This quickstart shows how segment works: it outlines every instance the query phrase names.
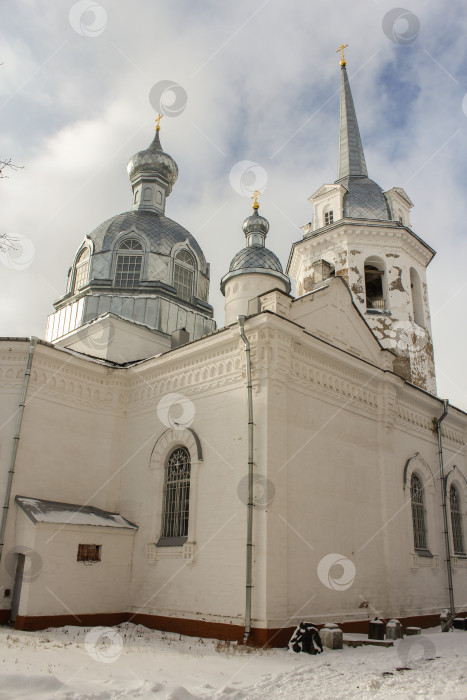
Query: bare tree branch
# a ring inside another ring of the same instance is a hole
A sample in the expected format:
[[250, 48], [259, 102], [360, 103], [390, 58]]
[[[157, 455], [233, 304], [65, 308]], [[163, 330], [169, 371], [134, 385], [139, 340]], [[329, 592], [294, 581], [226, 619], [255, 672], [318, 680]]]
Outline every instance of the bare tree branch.
[[12, 171], [16, 171], [24, 168], [24, 166], [20, 166], [15, 164], [11, 162], [11, 158], [10, 158], [6, 160], [0, 160], [0, 179], [4, 178], [8, 178], [8, 175], [4, 172], [6, 168], [7, 169], [11, 169]]

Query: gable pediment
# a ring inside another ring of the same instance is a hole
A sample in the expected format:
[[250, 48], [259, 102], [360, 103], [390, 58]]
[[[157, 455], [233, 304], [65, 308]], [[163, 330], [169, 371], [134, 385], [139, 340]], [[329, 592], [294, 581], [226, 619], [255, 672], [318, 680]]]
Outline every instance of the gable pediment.
[[304, 327], [306, 331], [349, 353], [385, 369], [392, 369], [392, 354], [388, 351], [384, 350], [363, 317], [353, 303], [350, 291], [342, 278], [338, 277], [326, 280], [317, 289], [295, 300], [292, 305], [290, 318]]

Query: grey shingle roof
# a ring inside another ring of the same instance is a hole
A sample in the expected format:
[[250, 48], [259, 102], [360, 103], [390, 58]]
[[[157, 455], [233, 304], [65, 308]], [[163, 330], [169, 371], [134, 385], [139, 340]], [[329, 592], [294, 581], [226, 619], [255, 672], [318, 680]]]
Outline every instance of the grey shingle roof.
[[366, 177], [349, 177], [338, 181], [348, 190], [344, 197], [344, 217], [388, 220], [391, 218], [389, 212], [387, 201], [382, 189], [378, 184]]
[[232, 260], [229, 269], [230, 272], [244, 268], [262, 268], [274, 270], [278, 272], [283, 272], [281, 263], [275, 254], [268, 249], [260, 246], [251, 246], [243, 249], [236, 254]]
[[164, 215], [151, 211], [135, 210], [122, 213], [111, 218], [101, 224], [91, 232], [90, 237], [94, 244], [94, 253], [112, 249], [116, 238], [120, 233], [131, 230], [141, 233], [149, 242], [151, 252], [169, 255], [174, 244], [183, 242], [187, 239], [202, 261], [206, 265], [203, 253], [196, 239], [182, 226]]

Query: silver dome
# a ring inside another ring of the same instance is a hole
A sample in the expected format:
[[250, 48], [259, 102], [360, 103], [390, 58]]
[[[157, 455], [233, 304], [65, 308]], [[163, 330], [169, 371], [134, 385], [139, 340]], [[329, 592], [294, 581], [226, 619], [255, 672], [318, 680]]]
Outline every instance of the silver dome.
[[253, 214], [246, 218], [243, 223], [242, 227], [245, 234], [246, 235], [250, 233], [257, 232], [261, 233], [265, 235], [269, 232], [269, 222], [264, 217], [260, 216], [257, 209], [255, 209]]
[[150, 146], [146, 149], [135, 154], [130, 160], [127, 167], [128, 176], [132, 182], [141, 175], [159, 176], [167, 182], [168, 186], [167, 194], [169, 194], [178, 177], [178, 167], [173, 158], [162, 150], [158, 131], [157, 130], [155, 136]]
[[258, 246], [250, 246], [239, 251], [232, 260], [229, 268], [229, 272], [247, 268], [255, 268], [268, 269], [283, 273], [282, 266], [278, 258], [273, 252], [266, 248]]

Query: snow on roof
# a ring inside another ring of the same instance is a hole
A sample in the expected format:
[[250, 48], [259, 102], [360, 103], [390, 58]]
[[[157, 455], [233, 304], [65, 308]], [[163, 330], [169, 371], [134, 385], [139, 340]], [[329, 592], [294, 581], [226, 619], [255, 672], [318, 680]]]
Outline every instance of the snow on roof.
[[20, 507], [31, 520], [35, 523], [40, 522], [62, 524], [101, 526], [115, 528], [138, 529], [138, 526], [125, 519], [122, 515], [105, 511], [88, 505], [79, 505], [63, 503], [27, 497], [16, 496], [16, 501]]

